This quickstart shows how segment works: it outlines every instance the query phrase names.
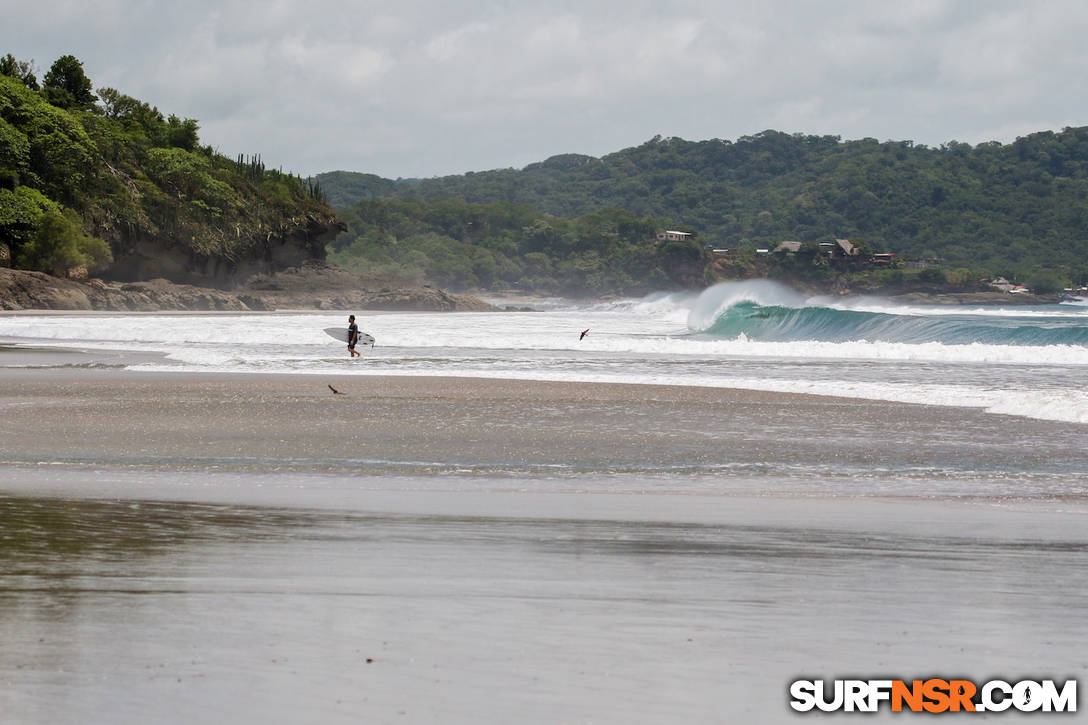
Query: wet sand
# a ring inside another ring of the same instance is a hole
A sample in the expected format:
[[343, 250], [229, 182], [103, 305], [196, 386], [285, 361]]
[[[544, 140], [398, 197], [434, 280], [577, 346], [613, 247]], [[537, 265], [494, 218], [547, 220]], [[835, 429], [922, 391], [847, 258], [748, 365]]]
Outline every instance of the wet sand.
[[[571, 474], [705, 475], [742, 477], [747, 472], [796, 478], [798, 486], [820, 489], [817, 473], [831, 477], [949, 466], [1007, 477], [1034, 468], [1073, 478], [1088, 466], [1088, 427], [989, 414], [978, 410], [726, 389], [449, 378], [280, 375], [140, 373], [114, 369], [60, 367], [39, 369], [0, 368], [0, 430], [3, 462], [146, 466], [170, 469], [390, 473]], [[882, 488], [879, 473], [863, 493], [902, 493], [907, 480]]]
[[[1080, 677], [1088, 673], [1088, 593], [1083, 582], [1088, 540], [1082, 488], [1000, 495], [1011, 470], [1082, 465], [1083, 432], [1060, 425], [954, 409], [726, 390], [431, 378], [181, 375], [63, 367], [0, 370], [0, 713], [14, 723], [518, 722], [538, 723], [789, 722], [787, 683], [797, 677]], [[935, 461], [979, 472], [963, 484], [870, 475], [857, 480], [840, 472]], [[909, 438], [911, 446], [874, 445]]]

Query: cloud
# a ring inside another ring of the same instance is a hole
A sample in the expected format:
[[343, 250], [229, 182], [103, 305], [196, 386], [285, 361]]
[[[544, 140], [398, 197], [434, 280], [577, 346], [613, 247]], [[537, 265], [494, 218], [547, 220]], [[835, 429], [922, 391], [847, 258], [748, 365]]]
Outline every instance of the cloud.
[[259, 152], [268, 164], [305, 174], [340, 168], [397, 176], [425, 176], [521, 165], [567, 151], [600, 155], [642, 142], [656, 134], [694, 139], [734, 138], [772, 128], [784, 131], [912, 140], [933, 145], [950, 140], [1010, 140], [1025, 132], [1086, 123], [1083, 99], [1088, 7], [1068, 0], [1026, 4], [1009, 0], [914, 0], [893, 4], [846, 0], [817, 3], [684, 0], [669, 2], [594, 0], [514, 4], [492, 0], [341, 3], [333, 0], [254, 2], [196, 0], [185, 4], [128, 0], [61, 2], [46, 1], [6, 9], [7, 51], [46, 70], [60, 54], [79, 56], [96, 86], [112, 86], [180, 116], [199, 119], [202, 140], [227, 154]]

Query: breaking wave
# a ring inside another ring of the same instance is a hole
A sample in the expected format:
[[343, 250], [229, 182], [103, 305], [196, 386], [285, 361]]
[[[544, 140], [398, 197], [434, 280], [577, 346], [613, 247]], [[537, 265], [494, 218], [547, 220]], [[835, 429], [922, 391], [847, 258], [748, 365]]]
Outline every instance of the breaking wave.
[[1073, 307], [1068, 314], [1036, 312], [1029, 308], [1008, 310], [1000, 315], [950, 311], [946, 308], [930, 310], [920, 307], [897, 307], [885, 303], [880, 306], [847, 308], [819, 298], [808, 299], [774, 282], [757, 281], [740, 283], [726, 283], [710, 288], [697, 300], [688, 316], [688, 326], [692, 331], [711, 338], [775, 342], [809, 341], [832, 342], [940, 343], [949, 345], [1088, 346], [1088, 315]]

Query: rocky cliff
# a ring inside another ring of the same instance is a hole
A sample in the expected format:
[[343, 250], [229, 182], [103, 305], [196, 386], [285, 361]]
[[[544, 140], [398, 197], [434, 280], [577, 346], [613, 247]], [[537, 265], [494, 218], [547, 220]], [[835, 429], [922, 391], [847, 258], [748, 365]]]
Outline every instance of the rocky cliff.
[[[282, 220], [274, 229], [256, 223], [244, 231], [239, 224], [232, 232], [236, 238], [231, 244], [197, 244], [169, 233], [150, 234], [140, 229], [118, 229], [101, 226], [96, 229], [96, 235], [108, 241], [114, 253], [114, 261], [100, 273], [104, 280], [131, 282], [165, 279], [173, 282], [227, 290], [239, 288], [255, 275], [271, 275], [307, 264], [326, 260], [325, 246], [345, 228], [330, 209], [324, 208]], [[210, 225], [200, 230], [203, 236], [222, 234], [222, 230]]]
[[354, 310], [479, 311], [496, 309], [478, 298], [468, 295], [456, 295], [427, 286], [401, 286], [393, 282], [383, 285], [380, 280], [363, 279], [317, 262], [311, 262], [276, 275], [254, 277], [250, 284], [227, 290], [175, 283], [162, 279], [133, 282], [108, 281], [100, 279], [76, 280], [53, 277], [44, 273], [0, 268], [0, 310], [146, 311], [185, 310], [253, 311], [293, 309]]

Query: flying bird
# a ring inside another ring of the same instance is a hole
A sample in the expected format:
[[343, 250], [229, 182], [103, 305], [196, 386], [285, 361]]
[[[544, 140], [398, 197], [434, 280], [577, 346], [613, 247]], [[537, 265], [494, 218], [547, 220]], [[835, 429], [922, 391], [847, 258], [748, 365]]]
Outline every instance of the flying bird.
[[590, 329], [587, 329], [582, 331], [580, 337], [580, 341], [588, 334], [589, 330]]
[[329, 389], [334, 393], [332, 394], [340, 395], [344, 394], [342, 392], [336, 389], [330, 384], [331, 385], [328, 385]]

